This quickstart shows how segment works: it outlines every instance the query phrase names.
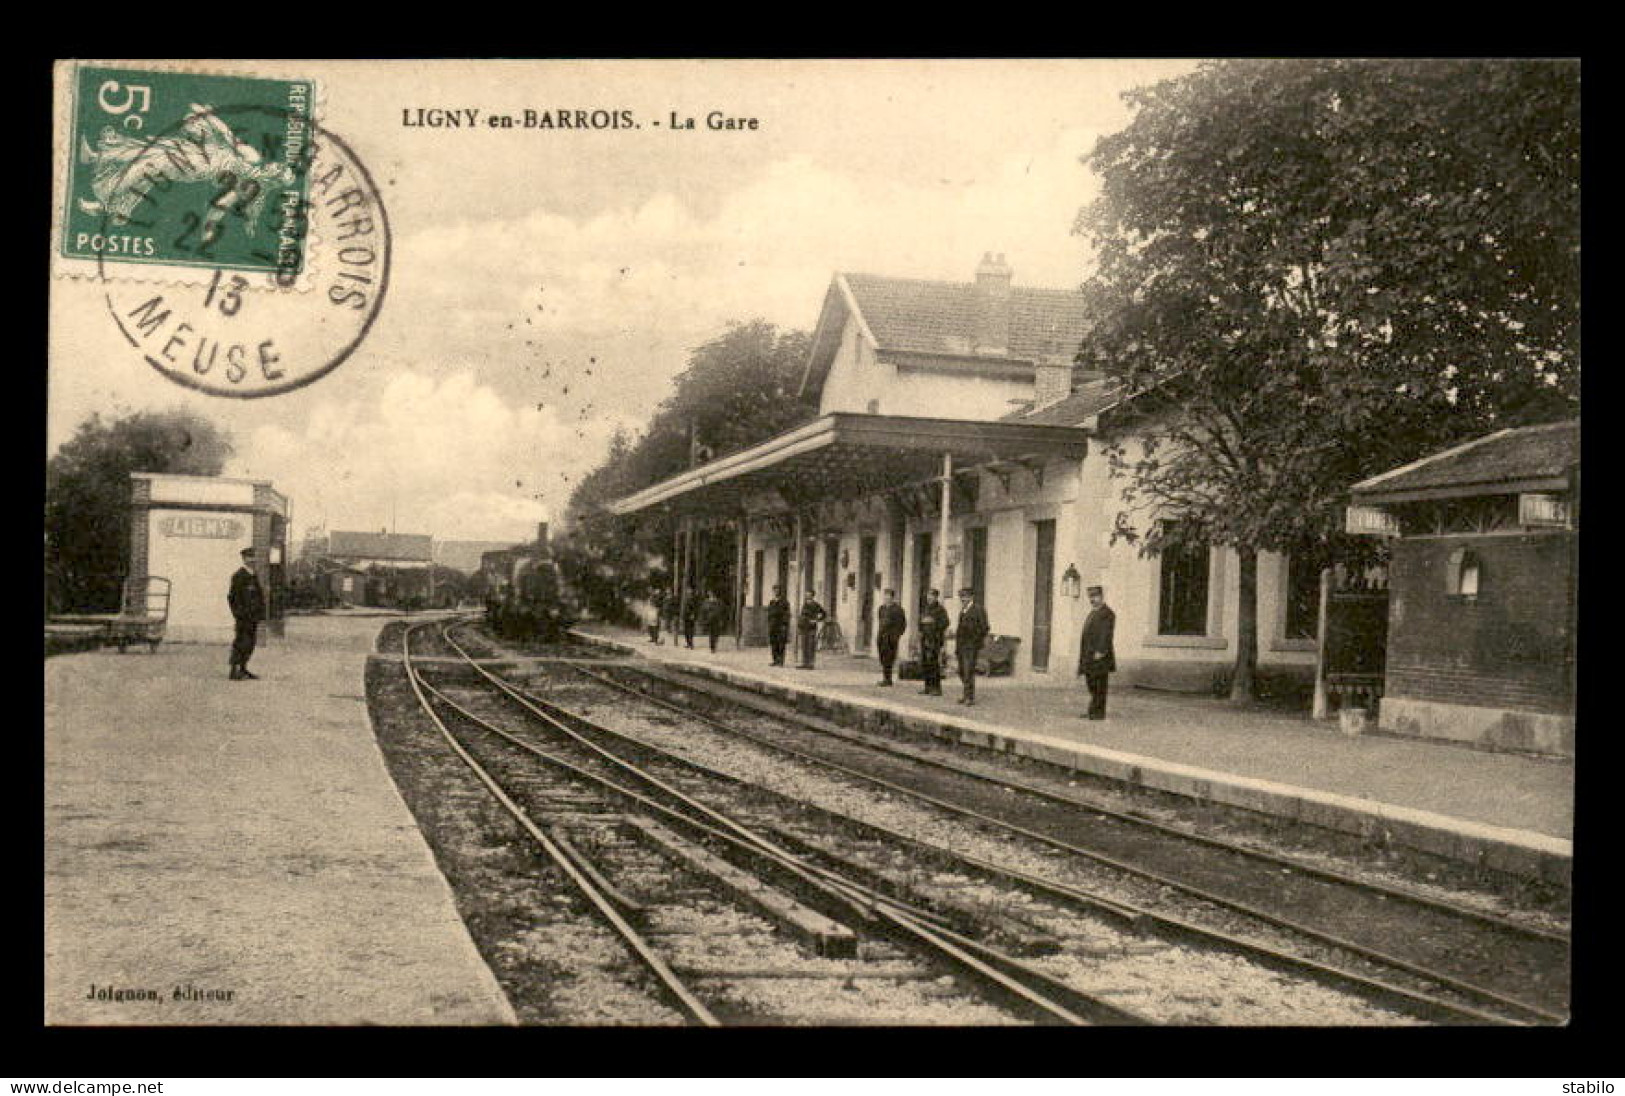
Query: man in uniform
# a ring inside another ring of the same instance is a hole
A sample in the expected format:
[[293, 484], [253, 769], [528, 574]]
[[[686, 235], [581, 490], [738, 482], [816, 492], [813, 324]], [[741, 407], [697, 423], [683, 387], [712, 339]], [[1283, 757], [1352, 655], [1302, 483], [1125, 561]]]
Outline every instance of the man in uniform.
[[1104, 720], [1109, 680], [1108, 675], [1116, 669], [1113, 639], [1115, 620], [1114, 611], [1104, 603], [1102, 586], [1089, 586], [1087, 592], [1091, 608], [1082, 631], [1078, 672], [1084, 676], [1090, 695], [1090, 703], [1086, 719]]
[[956, 628], [956, 656], [963, 694], [958, 703], [973, 707], [975, 701], [976, 664], [983, 644], [990, 629], [985, 611], [976, 603], [974, 589], [966, 587], [960, 590], [959, 595], [962, 605]]
[[682, 608], [682, 617], [683, 633], [686, 647], [692, 650], [695, 630], [698, 619], [700, 600], [697, 595], [697, 591], [690, 589], [683, 601]]
[[785, 588], [781, 585], [775, 585], [774, 596], [767, 609], [768, 634], [772, 653], [772, 665], [783, 666], [789, 637], [791, 608], [785, 596]]
[[718, 641], [726, 622], [726, 610], [724, 604], [714, 591], [709, 591], [701, 607], [699, 616], [708, 636], [710, 652], [715, 653], [718, 647]]
[[798, 623], [802, 654], [799, 668], [814, 669], [818, 631], [819, 627], [827, 617], [827, 613], [817, 601], [813, 590], [809, 589], [806, 593], [805, 600], [798, 617]]
[[926, 686], [921, 691], [922, 695], [941, 695], [941, 666], [944, 641], [949, 622], [946, 610], [939, 602], [939, 590], [931, 589], [928, 593], [919, 624], [922, 674]]
[[680, 598], [678, 590], [674, 587], [665, 597], [663, 612], [667, 630], [670, 634], [672, 646], [676, 647], [678, 642]]
[[235, 623], [235, 634], [230, 656], [230, 680], [258, 679], [248, 669], [248, 662], [256, 646], [258, 623], [265, 618], [265, 602], [263, 590], [253, 569], [255, 550], [251, 547], [241, 551], [242, 564], [231, 578], [228, 601]]
[[887, 588], [884, 592], [885, 602], [878, 611], [878, 625], [877, 648], [883, 672], [883, 678], [877, 685], [889, 687], [893, 685], [892, 677], [899, 641], [907, 626], [906, 614], [897, 603], [895, 591]]

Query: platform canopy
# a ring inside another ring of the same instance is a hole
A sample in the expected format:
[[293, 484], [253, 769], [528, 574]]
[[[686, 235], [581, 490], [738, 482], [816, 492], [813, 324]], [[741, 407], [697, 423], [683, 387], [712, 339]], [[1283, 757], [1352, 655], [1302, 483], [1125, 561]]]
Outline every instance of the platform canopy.
[[1077, 427], [876, 415], [838, 412], [828, 414], [752, 447], [689, 470], [609, 504], [611, 513], [628, 515], [653, 509], [680, 514], [734, 515], [767, 508], [775, 494], [786, 510], [832, 499], [854, 499], [939, 479], [947, 455], [955, 472], [985, 466], [1004, 467], [1056, 458], [1082, 459], [1087, 450], [1088, 431]]

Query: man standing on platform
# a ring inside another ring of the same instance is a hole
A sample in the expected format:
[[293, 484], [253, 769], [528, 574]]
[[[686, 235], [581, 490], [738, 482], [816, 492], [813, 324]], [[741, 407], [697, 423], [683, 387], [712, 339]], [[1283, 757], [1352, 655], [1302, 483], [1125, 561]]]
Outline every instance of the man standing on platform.
[[897, 603], [895, 591], [887, 588], [884, 592], [885, 601], [878, 612], [878, 625], [877, 648], [883, 672], [883, 678], [877, 685], [889, 687], [893, 685], [892, 676], [900, 638], [904, 634], [907, 624], [906, 614]]
[[693, 649], [693, 640], [699, 612], [699, 599], [696, 591], [690, 589], [685, 597], [682, 608], [682, 623], [686, 648]]
[[1089, 586], [1087, 592], [1091, 608], [1082, 631], [1078, 672], [1084, 676], [1090, 695], [1090, 703], [1086, 719], [1103, 720], [1105, 716], [1109, 679], [1108, 675], [1116, 669], [1113, 641], [1115, 622], [1115, 612], [1104, 603], [1102, 586]]
[[939, 602], [939, 590], [931, 589], [927, 595], [920, 622], [921, 665], [925, 686], [921, 691], [922, 695], [941, 695], [941, 669], [944, 640], [949, 623], [947, 612]]
[[785, 666], [785, 654], [789, 637], [791, 608], [785, 596], [785, 587], [777, 584], [774, 588], [774, 596], [767, 608], [767, 619], [769, 640], [772, 653], [772, 666]]
[[805, 601], [799, 613], [798, 621], [802, 653], [802, 660], [799, 664], [799, 668], [814, 669], [817, 644], [818, 629], [827, 617], [827, 613], [815, 598], [814, 592], [810, 589], [806, 592]]
[[958, 703], [974, 707], [976, 667], [981, 648], [990, 630], [988, 619], [984, 610], [976, 603], [974, 589], [962, 588], [959, 593], [962, 606], [956, 628], [956, 655], [963, 693]]
[[660, 636], [665, 600], [665, 595], [661, 587], [656, 587], [651, 591], [650, 600], [652, 611], [651, 618], [648, 628], [650, 642], [658, 645], [661, 641]]
[[670, 634], [673, 647], [677, 647], [679, 630], [679, 612], [680, 600], [678, 590], [674, 587], [665, 597], [663, 612], [667, 630]]
[[709, 640], [709, 648], [712, 653], [717, 652], [719, 638], [725, 626], [726, 610], [723, 603], [714, 591], [709, 591], [701, 607], [700, 616]]
[[235, 634], [230, 656], [230, 680], [257, 679], [248, 669], [248, 662], [256, 646], [258, 624], [265, 616], [265, 602], [263, 590], [253, 569], [255, 550], [251, 546], [241, 551], [242, 565], [232, 576], [228, 597], [228, 601], [235, 623]]

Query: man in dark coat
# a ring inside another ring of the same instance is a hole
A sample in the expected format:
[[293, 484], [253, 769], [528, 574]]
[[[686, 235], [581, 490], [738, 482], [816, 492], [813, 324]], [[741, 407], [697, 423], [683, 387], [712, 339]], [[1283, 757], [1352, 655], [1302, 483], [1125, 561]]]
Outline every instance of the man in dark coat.
[[694, 645], [693, 640], [699, 613], [700, 600], [696, 591], [690, 590], [684, 600], [682, 606], [682, 621], [685, 644], [687, 648], [692, 649]]
[[897, 604], [895, 591], [887, 588], [884, 592], [885, 601], [878, 611], [877, 649], [883, 672], [883, 677], [878, 686], [893, 686], [892, 675], [900, 639], [906, 630], [907, 620], [904, 610]]
[[666, 594], [663, 609], [663, 613], [666, 629], [670, 633], [672, 644], [675, 648], [678, 640], [680, 599], [678, 592], [675, 588]]
[[700, 618], [708, 636], [710, 652], [716, 653], [718, 646], [718, 640], [724, 629], [726, 621], [726, 610], [724, 604], [714, 591], [708, 593], [700, 609]]
[[827, 619], [827, 612], [818, 602], [813, 591], [808, 589], [805, 599], [798, 616], [798, 623], [802, 657], [799, 668], [814, 669], [819, 626]]
[[946, 610], [939, 602], [939, 590], [931, 589], [927, 595], [919, 623], [922, 674], [925, 686], [921, 691], [922, 695], [941, 695], [941, 667], [944, 642], [949, 622]]
[[775, 585], [774, 596], [767, 608], [768, 635], [772, 653], [772, 665], [783, 667], [790, 629], [791, 607], [785, 596], [785, 588], [781, 585]]
[[256, 646], [258, 625], [265, 617], [265, 600], [263, 590], [253, 569], [256, 551], [251, 547], [241, 551], [242, 566], [231, 577], [228, 601], [235, 623], [235, 634], [230, 656], [230, 680], [258, 679], [248, 669], [248, 662]]
[[984, 610], [976, 603], [974, 589], [962, 588], [959, 595], [962, 605], [956, 628], [956, 654], [959, 674], [962, 684], [963, 694], [958, 703], [973, 707], [975, 701], [976, 664], [983, 644], [990, 630], [988, 619]]
[[1093, 720], [1104, 720], [1109, 680], [1108, 675], [1116, 670], [1115, 654], [1113, 645], [1115, 618], [1113, 610], [1104, 603], [1102, 587], [1092, 585], [1087, 591], [1091, 609], [1082, 631], [1078, 672], [1084, 676], [1090, 695], [1090, 703], [1087, 718]]

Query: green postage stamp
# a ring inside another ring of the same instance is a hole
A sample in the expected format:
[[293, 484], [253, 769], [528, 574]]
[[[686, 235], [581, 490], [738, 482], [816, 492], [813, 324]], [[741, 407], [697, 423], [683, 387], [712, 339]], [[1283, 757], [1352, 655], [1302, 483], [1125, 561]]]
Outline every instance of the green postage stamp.
[[76, 70], [72, 93], [72, 124], [61, 247], [64, 258], [270, 273], [281, 279], [295, 279], [305, 264], [306, 202], [312, 157], [314, 84], [309, 81], [88, 66]]

